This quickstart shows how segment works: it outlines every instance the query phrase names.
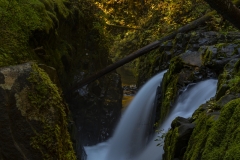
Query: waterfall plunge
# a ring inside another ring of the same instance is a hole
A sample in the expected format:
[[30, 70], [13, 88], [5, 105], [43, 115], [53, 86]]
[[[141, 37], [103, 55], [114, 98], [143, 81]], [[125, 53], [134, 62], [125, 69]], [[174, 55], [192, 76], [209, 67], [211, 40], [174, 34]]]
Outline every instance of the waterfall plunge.
[[[154, 136], [152, 140], [147, 143], [146, 132], [149, 128], [148, 122], [150, 114], [152, 113], [152, 107], [156, 92], [155, 90], [161, 82], [163, 76], [166, 71], [164, 71], [155, 76], [146, 83], [139, 91], [124, 113], [122, 117], [120, 122], [117, 127], [112, 138], [107, 141], [94, 146], [85, 147], [87, 155], [87, 160], [157, 160], [161, 159], [163, 152], [162, 147], [156, 147], [159, 142], [155, 141], [157, 135]], [[175, 117], [180, 116], [185, 118], [190, 117], [195, 110], [203, 103], [215, 95], [217, 83], [217, 80], [211, 80], [202, 81], [186, 90], [178, 99], [176, 104], [168, 117], [161, 126], [160, 129], [164, 129], [164, 131], [167, 131]]]

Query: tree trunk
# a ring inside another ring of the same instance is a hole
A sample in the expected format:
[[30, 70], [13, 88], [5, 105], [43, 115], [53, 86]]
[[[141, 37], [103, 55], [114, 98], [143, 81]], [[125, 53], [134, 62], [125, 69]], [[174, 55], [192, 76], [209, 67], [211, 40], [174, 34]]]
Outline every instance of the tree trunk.
[[226, 19], [233, 24], [236, 28], [240, 29], [240, 10], [233, 4], [231, 0], [205, 0], [209, 5], [219, 13]]
[[199, 26], [199, 24], [200, 24], [210, 19], [215, 13], [215, 11], [211, 12], [210, 12], [198, 19], [182, 27], [168, 35], [140, 49], [134, 52], [122, 59], [117, 62], [116, 62], [97, 72], [91, 76], [72, 86], [69, 90], [70, 93], [90, 83], [108, 73], [129, 62], [151, 51], [159, 47], [161, 43], [174, 38], [178, 33], [183, 33], [191, 30]]

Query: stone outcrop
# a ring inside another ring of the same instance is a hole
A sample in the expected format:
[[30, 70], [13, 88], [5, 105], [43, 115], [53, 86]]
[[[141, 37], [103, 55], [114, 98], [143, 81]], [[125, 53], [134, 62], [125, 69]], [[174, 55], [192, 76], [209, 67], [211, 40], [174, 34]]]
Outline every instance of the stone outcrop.
[[38, 160], [47, 159], [72, 160], [76, 159], [69, 133], [68, 132], [68, 107], [62, 98], [56, 85], [52, 83], [48, 75], [34, 63], [26, 63], [21, 65], [0, 68], [0, 118], [0, 159], [31, 159]]

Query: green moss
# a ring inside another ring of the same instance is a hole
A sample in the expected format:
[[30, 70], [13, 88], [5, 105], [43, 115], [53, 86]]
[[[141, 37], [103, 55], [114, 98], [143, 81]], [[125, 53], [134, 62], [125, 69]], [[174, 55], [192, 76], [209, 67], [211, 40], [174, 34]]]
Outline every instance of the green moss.
[[240, 91], [240, 86], [239, 88], [240, 80], [240, 73], [239, 68], [240, 60], [239, 60], [234, 64], [233, 65], [235, 66], [231, 66], [234, 68], [232, 69], [228, 69], [229, 67], [230, 66], [226, 65], [223, 72], [219, 77], [218, 87], [217, 96], [219, 91], [220, 92], [222, 87], [227, 85], [228, 87], [228, 92], [225, 93], [227, 94], [231, 92], [234, 94], [235, 93], [239, 93]]
[[32, 64], [33, 71], [28, 79], [31, 84], [31, 87], [28, 93], [28, 98], [31, 108], [35, 109], [34, 115], [31, 114], [32, 119], [39, 121], [43, 124], [42, 127], [42, 131], [35, 131], [37, 135], [31, 138], [31, 146], [36, 149], [42, 153], [43, 159], [49, 160], [53, 159], [66, 160], [72, 160], [77, 159], [75, 155], [67, 128], [67, 119], [65, 111], [67, 109], [67, 105], [63, 101], [61, 97], [55, 84], [53, 84], [48, 76], [42, 69], [38, 68], [36, 64]]
[[232, 101], [225, 105], [218, 120], [215, 124], [211, 129], [209, 133], [209, 137], [208, 137], [204, 152], [203, 153], [203, 159], [213, 159], [214, 156], [219, 157], [220, 159], [230, 159], [228, 158], [226, 157], [232, 157], [231, 160], [234, 156], [234, 159], [239, 159], [240, 151], [240, 150], [239, 150], [235, 152], [237, 154], [233, 155], [229, 155], [232, 151], [232, 149], [240, 147], [240, 133], [239, 135], [240, 128], [238, 125], [240, 121], [240, 99], [237, 99]]
[[189, 141], [189, 143], [183, 159], [186, 160], [192, 160], [201, 159], [201, 154], [203, 151], [204, 146], [205, 146], [207, 134], [209, 130], [212, 125], [213, 121], [211, 117], [206, 115], [203, 111], [200, 115], [199, 113], [196, 123], [196, 127], [195, 127], [191, 137]]
[[181, 59], [182, 58], [176, 57], [171, 62], [169, 69], [165, 75], [162, 82], [162, 100], [161, 107], [160, 124], [163, 119], [164, 119], [171, 109], [172, 104], [176, 98], [177, 96], [178, 89], [177, 85], [179, 77], [178, 74], [181, 70], [183, 68], [184, 64]]
[[233, 76], [235, 77], [230, 80], [229, 81], [230, 90], [234, 91], [235, 93], [239, 93], [240, 91], [240, 86], [239, 88], [240, 84], [240, 76], [236, 75], [237, 76]]
[[[201, 49], [198, 51], [202, 52], [201, 58], [203, 62], [203, 64], [214, 65], [214, 62], [212, 62], [213, 59], [217, 59], [228, 58], [231, 56], [236, 54], [237, 52], [238, 54], [237, 49], [236, 45], [235, 47], [234, 47], [231, 45], [238, 43], [236, 42], [232, 43], [220, 43], [210, 46], [209, 45], [205, 51], [203, 51], [203, 48], [199, 48]], [[235, 49], [231, 51], [229, 48], [233, 48], [232, 47]]]
[[196, 122], [196, 126], [190, 139], [188, 147], [184, 157], [185, 160], [193, 160], [197, 159], [208, 160], [222, 160], [220, 159], [229, 160], [236, 159], [236, 160], [240, 158], [240, 128], [238, 124], [240, 123], [240, 99], [236, 99], [231, 101], [224, 106], [221, 111], [220, 117], [215, 121], [214, 121], [212, 116], [209, 116], [204, 112], [200, 115]]
[[174, 154], [176, 149], [176, 145], [178, 138], [179, 134], [178, 133], [178, 127], [175, 128], [170, 130], [169, 130], [167, 134], [166, 135], [164, 143], [164, 151], [165, 151], [164, 155], [164, 159], [169, 160], [175, 159], [174, 158]]
[[213, 56], [213, 51], [218, 49], [213, 46], [210, 46], [206, 48], [208, 49], [206, 50], [205, 51], [201, 56], [201, 58], [203, 62], [203, 64], [207, 64], [208, 63], [212, 60]]

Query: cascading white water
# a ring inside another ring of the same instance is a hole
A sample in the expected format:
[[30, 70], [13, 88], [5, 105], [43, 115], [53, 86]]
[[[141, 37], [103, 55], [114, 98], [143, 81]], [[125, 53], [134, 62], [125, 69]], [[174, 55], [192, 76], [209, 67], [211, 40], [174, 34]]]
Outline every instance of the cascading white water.
[[99, 145], [89, 147], [85, 147], [87, 155], [87, 160], [127, 160], [130, 156], [138, 153], [144, 145], [146, 140], [144, 136], [145, 134], [145, 129], [143, 128], [149, 127], [144, 123], [147, 123], [150, 114], [152, 110], [152, 104], [154, 100], [156, 92], [156, 88], [160, 83], [164, 74], [167, 71], [164, 71], [150, 79], [138, 92], [124, 113], [119, 124], [118, 125], [114, 133], [113, 137], [106, 142], [98, 144]]
[[[107, 141], [94, 146], [86, 147], [85, 148], [87, 155], [87, 160], [160, 160], [163, 153], [162, 147], [157, 147], [158, 142], [154, 141], [157, 135], [155, 135], [153, 139], [147, 144], [146, 130], [150, 129], [149, 128], [149, 116], [151, 116], [153, 103], [155, 96], [157, 87], [160, 83], [164, 74], [167, 71], [164, 71], [150, 79], [139, 91], [124, 113], [122, 117], [120, 122], [117, 127], [112, 138]], [[195, 85], [182, 94], [179, 98], [176, 104], [177, 104], [172, 111], [169, 116], [160, 128], [167, 131], [173, 119], [178, 116], [184, 117], [186, 118], [191, 116], [191, 115], [197, 107], [209, 99], [215, 94], [216, 90], [216, 80], [206, 80]]]
[[[198, 83], [194, 85], [193, 85], [184, 91], [179, 97], [173, 109], [170, 113], [166, 120], [164, 121], [159, 130], [164, 130], [162, 131], [167, 132], [171, 125], [171, 122], [178, 116], [186, 118], [190, 117], [197, 108], [208, 100], [215, 95], [217, 87], [217, 80], [211, 79], [210, 79]], [[154, 141], [154, 139], [157, 139], [157, 133], [154, 138], [148, 145], [145, 149], [135, 160], [161, 160], [162, 158], [163, 151], [163, 147], [156, 147], [159, 142], [158, 141]]]

